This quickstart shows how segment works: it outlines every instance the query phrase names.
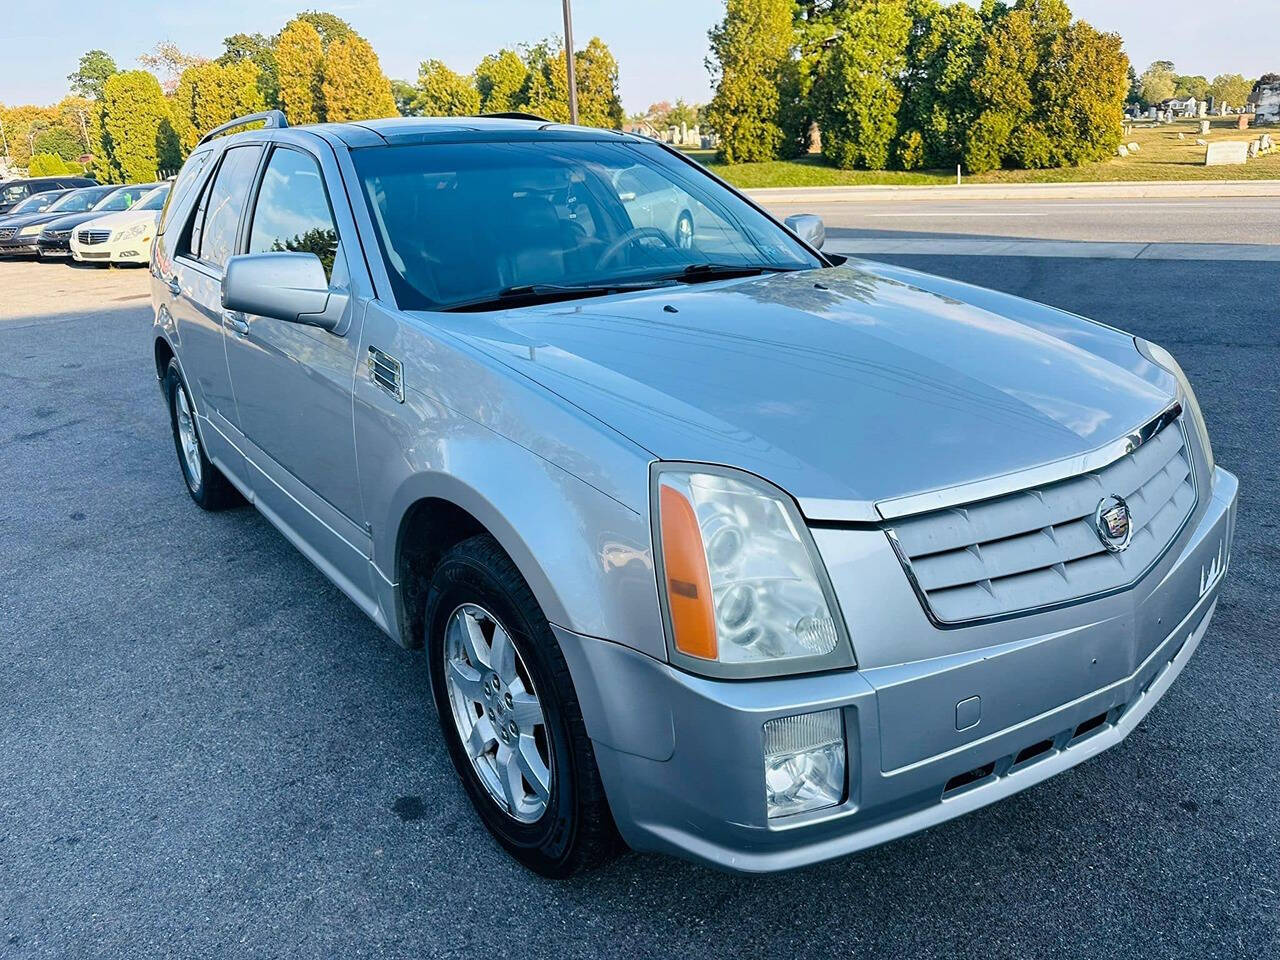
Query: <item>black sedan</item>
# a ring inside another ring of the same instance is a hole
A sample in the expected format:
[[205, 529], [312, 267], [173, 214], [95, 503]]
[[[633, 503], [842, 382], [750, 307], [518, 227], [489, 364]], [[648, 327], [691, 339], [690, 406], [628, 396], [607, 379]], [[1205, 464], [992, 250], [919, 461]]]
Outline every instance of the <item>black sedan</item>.
[[42, 209], [5, 218], [0, 224], [0, 256], [14, 256], [38, 254], [38, 237], [45, 224], [66, 216], [91, 210], [119, 188], [108, 185], [86, 187], [65, 192], [50, 204]]

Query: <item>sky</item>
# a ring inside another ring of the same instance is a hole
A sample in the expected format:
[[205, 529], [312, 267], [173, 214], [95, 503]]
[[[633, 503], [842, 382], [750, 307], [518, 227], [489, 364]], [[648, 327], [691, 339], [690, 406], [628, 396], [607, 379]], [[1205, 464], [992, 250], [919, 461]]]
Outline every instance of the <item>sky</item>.
[[[194, 53], [216, 57], [222, 50], [221, 38], [235, 32], [275, 33], [298, 9], [326, 9], [344, 18], [372, 42], [389, 77], [414, 79], [420, 60], [439, 58], [459, 72], [469, 72], [485, 53], [562, 32], [561, 0], [375, 0], [329, 3], [320, 0], [217, 0], [195, 3], [173, 0], [118, 0], [114, 3], [63, 0], [55, 5], [13, 1], [0, 16], [0, 103], [53, 103], [66, 93], [66, 75], [74, 70], [81, 53], [95, 47], [107, 50], [122, 67], [136, 66], [136, 57], [164, 39]], [[1182, 74], [1240, 73], [1251, 79], [1266, 72], [1280, 72], [1280, 46], [1276, 42], [1276, 0], [1232, 0], [1216, 4], [1195, 0], [1073, 0], [1072, 11], [1098, 28], [1120, 33], [1139, 72], [1154, 59], [1172, 59]], [[628, 114], [661, 100], [703, 102], [711, 95], [704, 60], [708, 52], [707, 31], [722, 15], [724, 0], [573, 0], [575, 42], [579, 47], [596, 34], [608, 43], [619, 62], [621, 95]]]

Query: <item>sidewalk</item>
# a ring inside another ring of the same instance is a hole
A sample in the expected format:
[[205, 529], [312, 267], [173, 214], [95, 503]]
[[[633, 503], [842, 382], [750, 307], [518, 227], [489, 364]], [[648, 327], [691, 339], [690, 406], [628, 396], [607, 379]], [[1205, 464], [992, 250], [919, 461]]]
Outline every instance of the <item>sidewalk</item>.
[[975, 256], [1092, 259], [1230, 261], [1280, 262], [1280, 244], [1236, 244], [1061, 241], [1009, 238], [991, 240], [947, 237], [903, 239], [873, 237], [851, 239], [831, 238], [823, 248], [824, 252], [859, 257], [874, 257], [878, 255]]
[[743, 191], [757, 202], [772, 204], [808, 203], [883, 203], [887, 202], [1082, 199], [1209, 198], [1236, 197], [1280, 197], [1280, 180], [1197, 180], [1193, 181], [1154, 181], [1024, 184], [1000, 184], [988, 183], [932, 186], [845, 186], [760, 188]]

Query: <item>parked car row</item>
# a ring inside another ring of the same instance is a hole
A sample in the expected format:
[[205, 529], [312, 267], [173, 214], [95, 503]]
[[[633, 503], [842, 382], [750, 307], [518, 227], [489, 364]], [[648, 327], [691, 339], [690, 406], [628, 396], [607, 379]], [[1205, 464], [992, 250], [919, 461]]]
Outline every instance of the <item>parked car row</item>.
[[170, 189], [167, 181], [120, 186], [93, 184], [89, 185], [33, 190], [0, 217], [0, 257], [35, 256], [44, 259], [70, 258], [82, 262], [148, 264], [155, 226]]
[[96, 181], [91, 178], [79, 176], [60, 175], [56, 176], [14, 179], [0, 183], [0, 214], [7, 214], [18, 204], [38, 194], [80, 187], [96, 185]]

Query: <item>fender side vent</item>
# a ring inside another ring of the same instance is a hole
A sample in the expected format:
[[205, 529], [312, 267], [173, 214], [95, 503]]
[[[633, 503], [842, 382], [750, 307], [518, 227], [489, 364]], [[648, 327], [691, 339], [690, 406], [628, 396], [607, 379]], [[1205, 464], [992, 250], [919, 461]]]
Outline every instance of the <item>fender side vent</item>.
[[397, 359], [373, 346], [369, 346], [368, 351], [367, 364], [371, 381], [385, 391], [398, 402], [404, 403], [404, 392], [401, 363]]

